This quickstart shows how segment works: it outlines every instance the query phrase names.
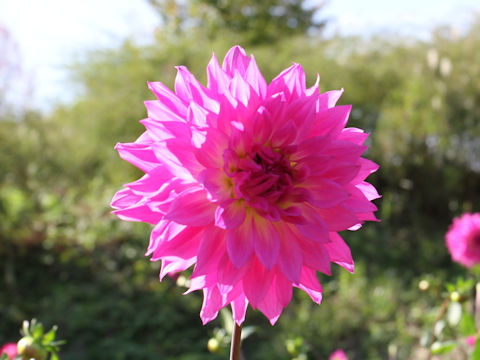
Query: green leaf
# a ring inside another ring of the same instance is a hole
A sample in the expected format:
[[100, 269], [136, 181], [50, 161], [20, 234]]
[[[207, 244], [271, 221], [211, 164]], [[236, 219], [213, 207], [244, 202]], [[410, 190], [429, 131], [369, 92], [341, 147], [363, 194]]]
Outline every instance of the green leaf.
[[51, 346], [55, 346], [53, 347], [63, 345], [66, 343], [66, 340], [55, 340], [57, 341], [53, 341], [48, 344]]
[[39, 323], [35, 326], [31, 325], [30, 329], [32, 333], [33, 338], [36, 340], [40, 340], [43, 336], [44, 333], [43, 326], [41, 323]]
[[480, 341], [477, 341], [475, 344], [474, 350], [471, 356], [470, 360], [480, 360]]
[[9, 358], [6, 353], [3, 353], [0, 358], [0, 360], [9, 360]]
[[250, 336], [252, 334], [256, 331], [256, 327], [254, 326], [247, 326], [242, 329], [241, 338], [241, 340], [243, 340]]
[[431, 349], [431, 353], [434, 355], [446, 354], [453, 350], [457, 345], [456, 342], [450, 341], [446, 341], [448, 342], [436, 342], [432, 344]]
[[459, 330], [462, 335], [467, 336], [476, 333], [476, 328], [474, 319], [469, 313], [465, 312], [462, 315], [459, 325]]
[[223, 328], [226, 330], [227, 334], [231, 335], [232, 334], [234, 325], [233, 316], [231, 312], [225, 308], [220, 309], [220, 314]]
[[53, 326], [51, 330], [50, 330], [45, 334], [43, 338], [42, 343], [45, 344], [49, 343], [55, 339], [56, 329], [57, 331], [57, 326]]
[[456, 287], [455, 285], [451, 283], [447, 283], [446, 286], [447, 291], [450, 293], [454, 291], [456, 291]]

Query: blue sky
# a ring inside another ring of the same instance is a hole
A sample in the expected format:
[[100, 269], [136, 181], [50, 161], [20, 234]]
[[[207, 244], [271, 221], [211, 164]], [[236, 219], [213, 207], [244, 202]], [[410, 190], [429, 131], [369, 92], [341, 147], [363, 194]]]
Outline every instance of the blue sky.
[[[159, 19], [147, 4], [147, 0], [84, 0], [80, 1], [64, 0], [2, 0], [0, 4], [0, 23], [9, 30], [18, 43], [25, 73], [33, 80], [35, 92], [33, 99], [34, 105], [46, 109], [58, 100], [68, 99], [68, 89], [65, 85], [67, 71], [65, 67], [73, 57], [86, 49], [114, 46], [127, 36], [132, 36], [138, 40], [146, 42], [150, 40], [153, 28], [158, 24]], [[328, 33], [354, 34], [365, 35], [379, 31], [399, 32], [425, 38], [436, 24], [452, 24], [460, 29], [470, 22], [474, 13], [480, 14], [480, 0], [405, 0], [401, 1], [375, 0], [329, 0], [321, 13], [323, 17], [329, 18]], [[311, 0], [312, 4], [321, 0]]]

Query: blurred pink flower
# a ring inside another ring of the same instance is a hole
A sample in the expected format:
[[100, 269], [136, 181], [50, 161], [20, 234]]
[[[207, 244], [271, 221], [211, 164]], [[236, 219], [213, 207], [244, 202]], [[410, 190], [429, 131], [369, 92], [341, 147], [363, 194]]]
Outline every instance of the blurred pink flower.
[[339, 349], [335, 351], [330, 355], [329, 360], [348, 360], [348, 359], [344, 351], [340, 349]]
[[12, 360], [18, 355], [17, 346], [17, 344], [15, 343], [5, 343], [0, 349], [0, 355], [4, 354], [4, 353]]
[[373, 213], [377, 208], [370, 201], [379, 197], [375, 188], [363, 180], [377, 169], [378, 165], [360, 156], [368, 148], [363, 144], [368, 135], [356, 128], [344, 128], [352, 106], [334, 106], [343, 91], [319, 93], [318, 82], [311, 88], [306, 89], [304, 72], [299, 64], [294, 64], [279, 75], [268, 85], [259, 70], [253, 56], [248, 57], [243, 49], [237, 46], [229, 50], [221, 67], [214, 54], [207, 67], [208, 85], [203, 87], [185, 67], [179, 65], [174, 94], [160, 82], [148, 83], [158, 100], [145, 102], [149, 118], [140, 121], [147, 129], [134, 143], [116, 144], [119, 155], [145, 172], [144, 176], [117, 193], [112, 201], [117, 216], [124, 220], [154, 223], [147, 254], [152, 256], [152, 261], [162, 260], [161, 277], [194, 267], [188, 292], [203, 289], [204, 301], [200, 315], [204, 323], [213, 320], [223, 306], [231, 305], [235, 322], [243, 323], [248, 304], [258, 309], [274, 324], [291, 299], [293, 286], [302, 289], [318, 304], [322, 298], [322, 288], [317, 279], [317, 271], [331, 275], [330, 264], [334, 262], [353, 272], [354, 265], [349, 248], [337, 232], [348, 229], [357, 230], [365, 220], [377, 220]]
[[469, 335], [466, 339], [466, 342], [469, 346], [474, 347], [477, 340], [477, 337], [474, 335], [470, 336]]
[[469, 268], [478, 263], [480, 263], [480, 213], [466, 213], [458, 218], [454, 218], [453, 223], [450, 227], [446, 235], [446, 244], [453, 260]]

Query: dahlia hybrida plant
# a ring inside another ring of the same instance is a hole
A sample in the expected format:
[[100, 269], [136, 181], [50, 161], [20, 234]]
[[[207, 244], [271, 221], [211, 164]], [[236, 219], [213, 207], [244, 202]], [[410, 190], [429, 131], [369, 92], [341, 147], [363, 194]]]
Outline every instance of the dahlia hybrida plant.
[[446, 244], [453, 260], [468, 268], [480, 263], [480, 213], [466, 213], [461, 216], [454, 219], [446, 235]]
[[318, 82], [311, 88], [306, 88], [304, 71], [298, 63], [281, 72], [269, 85], [264, 79], [253, 56], [249, 57], [241, 47], [236, 46], [229, 50], [221, 67], [214, 54], [207, 67], [208, 83], [204, 88], [184, 66], [178, 66], [174, 93], [160, 82], [149, 83], [149, 87], [159, 100], [145, 101], [148, 117], [141, 122], [147, 130], [133, 143], [118, 144], [116, 148], [122, 158], [146, 172], [142, 178], [129, 184], [115, 195], [112, 202], [116, 215], [123, 220], [147, 222], [154, 225], [147, 253], [153, 261], [162, 260], [160, 278], [193, 267], [188, 293], [197, 290], [203, 290], [204, 300], [200, 315], [204, 324], [216, 317], [220, 309], [230, 304], [235, 322], [239, 325], [244, 321], [248, 304], [262, 312], [273, 325], [291, 300], [293, 287], [304, 290], [316, 304], [322, 301], [322, 288], [317, 278], [317, 272], [331, 274], [331, 262], [336, 263], [353, 273], [354, 265], [349, 248], [337, 232], [348, 229], [357, 230], [365, 220], [376, 220], [374, 212], [377, 208], [370, 201], [379, 197], [374, 187], [364, 180], [379, 167], [361, 156], [368, 147], [363, 144], [368, 135], [356, 128], [345, 128], [351, 107], [335, 105], [343, 91], [319, 92]]

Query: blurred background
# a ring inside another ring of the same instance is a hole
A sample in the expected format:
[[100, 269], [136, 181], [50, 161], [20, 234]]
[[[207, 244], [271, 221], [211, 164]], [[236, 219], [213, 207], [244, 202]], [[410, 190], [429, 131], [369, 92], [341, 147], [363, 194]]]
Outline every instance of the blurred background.
[[[254, 56], [268, 81], [294, 61], [302, 64], [310, 86], [320, 72], [322, 91], [344, 88], [341, 104], [354, 104], [349, 124], [370, 132], [368, 156], [382, 166], [370, 179], [384, 197], [378, 201], [380, 224], [366, 224], [360, 231], [343, 233], [357, 265], [354, 276], [335, 266], [333, 277], [320, 276], [325, 291], [323, 305], [317, 306], [300, 290], [273, 328], [261, 314], [249, 310], [246, 323], [256, 327], [244, 343], [245, 359], [326, 359], [335, 348], [343, 348], [351, 359], [427, 359], [429, 335], [445, 291], [444, 282], [453, 282], [466, 271], [452, 262], [445, 247], [444, 235], [454, 215], [480, 210], [480, 3], [464, 0], [382, 2], [378, 0], [332, 0], [328, 2], [292, 0], [143, 0], [61, 1], [5, 0], [0, 3], [0, 344], [17, 340], [21, 320], [36, 317], [47, 326], [59, 325], [58, 337], [68, 340], [61, 353], [61, 359], [170, 360], [225, 359], [221, 318], [203, 326], [198, 315], [203, 297], [198, 293], [182, 297], [184, 277], [158, 282], [159, 263], [152, 263], [144, 256], [151, 226], [120, 221], [110, 214], [109, 201], [122, 184], [138, 179], [140, 172], [119, 158], [113, 148], [116, 142], [133, 142], [143, 130], [138, 121], [147, 116], [142, 102], [154, 96], [147, 90], [146, 81], [161, 81], [172, 88], [176, 65], [185, 65], [205, 84], [205, 68], [213, 50], [220, 59], [231, 46], [238, 43]], [[211, 338], [220, 338], [218, 348], [206, 345]]]

